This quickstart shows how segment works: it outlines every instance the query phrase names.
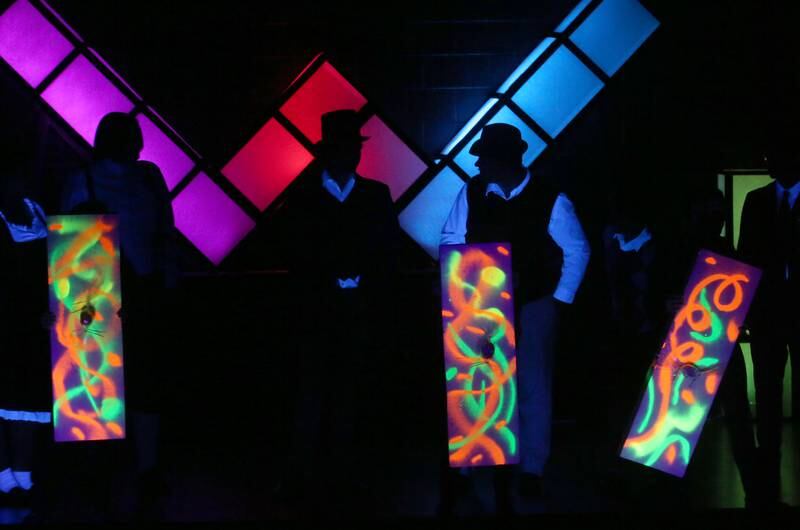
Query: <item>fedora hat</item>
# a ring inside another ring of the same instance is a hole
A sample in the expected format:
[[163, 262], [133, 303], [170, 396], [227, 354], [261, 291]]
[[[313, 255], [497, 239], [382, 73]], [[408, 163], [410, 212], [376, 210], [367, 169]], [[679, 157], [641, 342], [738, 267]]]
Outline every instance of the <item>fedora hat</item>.
[[352, 110], [339, 110], [322, 114], [321, 121], [322, 137], [319, 143], [324, 144], [330, 144], [356, 142], [362, 142], [370, 138], [360, 134], [361, 125], [361, 121], [356, 111]]
[[522, 155], [527, 149], [528, 145], [526, 141], [522, 139], [520, 130], [512, 125], [504, 123], [488, 124], [482, 130], [479, 138], [470, 148], [469, 153], [476, 156], [510, 156], [517, 157]]

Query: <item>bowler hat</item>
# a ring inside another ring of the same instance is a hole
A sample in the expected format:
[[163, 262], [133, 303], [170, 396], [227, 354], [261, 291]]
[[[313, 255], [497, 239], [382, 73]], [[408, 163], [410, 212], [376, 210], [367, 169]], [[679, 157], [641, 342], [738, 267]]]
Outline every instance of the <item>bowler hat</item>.
[[520, 130], [512, 125], [504, 123], [487, 124], [482, 130], [479, 138], [470, 148], [469, 153], [476, 156], [510, 156], [517, 157], [522, 155], [527, 149], [528, 145], [526, 141], [522, 139]]
[[363, 142], [370, 137], [360, 135], [361, 122], [356, 111], [352, 110], [338, 110], [323, 114], [321, 118], [322, 137], [320, 143], [326, 144], [348, 142]]

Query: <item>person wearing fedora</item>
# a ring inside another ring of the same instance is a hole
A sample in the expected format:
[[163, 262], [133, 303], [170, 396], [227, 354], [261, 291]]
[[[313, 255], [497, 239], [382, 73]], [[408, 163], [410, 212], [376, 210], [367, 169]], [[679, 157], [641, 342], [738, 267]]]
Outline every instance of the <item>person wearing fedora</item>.
[[333, 508], [345, 509], [355, 500], [361, 511], [372, 502], [363, 502], [363, 494], [370, 479], [366, 460], [371, 446], [369, 436], [378, 429], [371, 419], [376, 417], [378, 404], [384, 401], [376, 378], [381, 360], [391, 308], [390, 300], [400, 235], [399, 225], [388, 185], [357, 175], [363, 143], [369, 139], [359, 133], [363, 122], [355, 111], [342, 110], [325, 113], [321, 119], [322, 139], [316, 146], [317, 160], [304, 171], [280, 208], [287, 235], [288, 266], [294, 290], [293, 298], [304, 316], [296, 320], [301, 380], [298, 389], [298, 406], [295, 413], [293, 454], [282, 490], [293, 500], [302, 500], [304, 508], [309, 502], [327, 512]]
[[[530, 173], [521, 161], [528, 146], [517, 128], [509, 124], [498, 123], [485, 126], [469, 152], [477, 157], [476, 165], [480, 171], [460, 192], [442, 230], [441, 244], [456, 244], [505, 241], [511, 242], [516, 317], [520, 426], [519, 492], [525, 497], [535, 497], [541, 493], [541, 478], [550, 453], [552, 373], [557, 324], [561, 306], [572, 303], [585, 272], [590, 256], [590, 247], [570, 200]], [[510, 494], [504, 494], [497, 488], [498, 504], [510, 501]]]

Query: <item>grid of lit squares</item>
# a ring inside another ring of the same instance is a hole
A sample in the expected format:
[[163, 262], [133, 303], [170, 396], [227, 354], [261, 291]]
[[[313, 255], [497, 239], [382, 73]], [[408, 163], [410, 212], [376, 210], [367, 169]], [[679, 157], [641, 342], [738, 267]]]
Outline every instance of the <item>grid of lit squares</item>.
[[[457, 175], [464, 179], [477, 175], [476, 158], [468, 153], [484, 125], [501, 122], [518, 127], [529, 147], [523, 158], [525, 164], [530, 165], [585, 107], [604, 86], [603, 74], [609, 77], [618, 70], [658, 27], [658, 21], [636, 0], [582, 0], [557, 27], [554, 36], [545, 38], [521, 63], [442, 151], [439, 172], [422, 192], [410, 202], [400, 216], [402, 226], [432, 257], [437, 258], [439, 233], [453, 202], [432, 200], [432, 192], [453, 198], [464, 184], [462, 179], [451, 178]], [[574, 53], [574, 47], [583, 53]]]
[[[140, 158], [154, 163], [162, 170], [169, 191], [178, 188], [173, 204], [176, 226], [213, 264], [218, 265], [257, 224], [252, 209], [227, 193], [197, 155], [163, 119], [142, 101], [140, 96], [42, 0], [16, 0], [0, 17], [0, 55], [84, 141], [91, 145], [100, 119], [111, 111], [134, 113], [142, 129], [145, 146]], [[264, 212], [314, 158], [310, 147], [321, 139], [320, 122], [322, 114], [341, 109], [362, 110], [368, 100], [328, 62], [317, 57], [303, 72], [280, 108], [281, 119], [271, 118], [220, 171], [221, 175], [232, 183], [258, 211]], [[396, 201], [430, 166], [378, 116], [366, 115], [363, 133], [370, 138], [365, 142], [358, 171], [361, 175], [386, 183]], [[285, 128], [283, 119], [294, 126]]]

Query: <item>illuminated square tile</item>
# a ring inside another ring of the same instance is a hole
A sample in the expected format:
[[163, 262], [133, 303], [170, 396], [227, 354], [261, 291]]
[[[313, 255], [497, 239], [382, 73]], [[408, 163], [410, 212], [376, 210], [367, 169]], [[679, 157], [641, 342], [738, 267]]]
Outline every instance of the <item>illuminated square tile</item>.
[[[517, 114], [507, 107], [504, 107], [492, 117], [487, 124], [506, 123], [517, 127], [521, 132], [523, 138], [528, 144], [528, 148], [523, 157], [523, 163], [528, 167], [548, 145], [531, 129], [526, 124]], [[478, 172], [478, 168], [474, 165], [478, 157], [469, 154], [469, 150], [481, 135], [479, 130], [475, 135], [454, 159], [455, 163], [471, 176], [475, 176]]]
[[289, 132], [274, 119], [270, 119], [254, 137], [227, 163], [222, 172], [246, 197], [262, 211], [286, 188], [311, 161], [313, 157]]
[[414, 199], [399, 215], [399, 221], [402, 228], [434, 258], [438, 258], [441, 232], [458, 194], [465, 184], [450, 168], [445, 167]]
[[0, 56], [33, 87], [38, 86], [44, 79], [74, 48], [67, 38], [62, 35], [43, 15], [26, 0], [16, 0], [0, 17]]
[[97, 126], [102, 117], [110, 112], [130, 112], [135, 105], [83, 56], [79, 56], [49, 85], [42, 95], [43, 99], [74, 129], [88, 142], [92, 145]]
[[498, 93], [505, 93], [511, 86], [524, 72], [528, 70], [531, 66], [555, 40], [553, 37], [547, 37], [540, 43], [512, 73], [501, 86], [498, 90]]
[[173, 189], [189, 172], [194, 164], [191, 158], [179, 147], [157, 126], [147, 117], [141, 114], [136, 117], [143, 131], [144, 147], [139, 159], [152, 162], [160, 168], [169, 190]]
[[336, 110], [358, 110], [366, 103], [366, 99], [331, 65], [325, 62], [291, 97], [280, 109], [280, 112], [294, 124], [310, 141], [315, 143], [321, 139], [321, 116], [328, 112]]
[[552, 137], [556, 137], [564, 128], [603, 87], [603, 83], [571, 52], [562, 46], [532, 75], [513, 96], [512, 100], [528, 114]]
[[372, 116], [362, 128], [362, 134], [370, 138], [363, 144], [361, 161], [357, 170], [360, 175], [383, 182], [389, 186], [394, 201], [427, 169], [427, 165], [377, 116]]
[[207, 175], [200, 173], [192, 181], [172, 202], [176, 226], [214, 265], [218, 265], [255, 225], [254, 221], [243, 212]]
[[637, 0], [604, 0], [572, 34], [569, 38], [609, 76], [613, 75], [657, 28], [659, 23]]

